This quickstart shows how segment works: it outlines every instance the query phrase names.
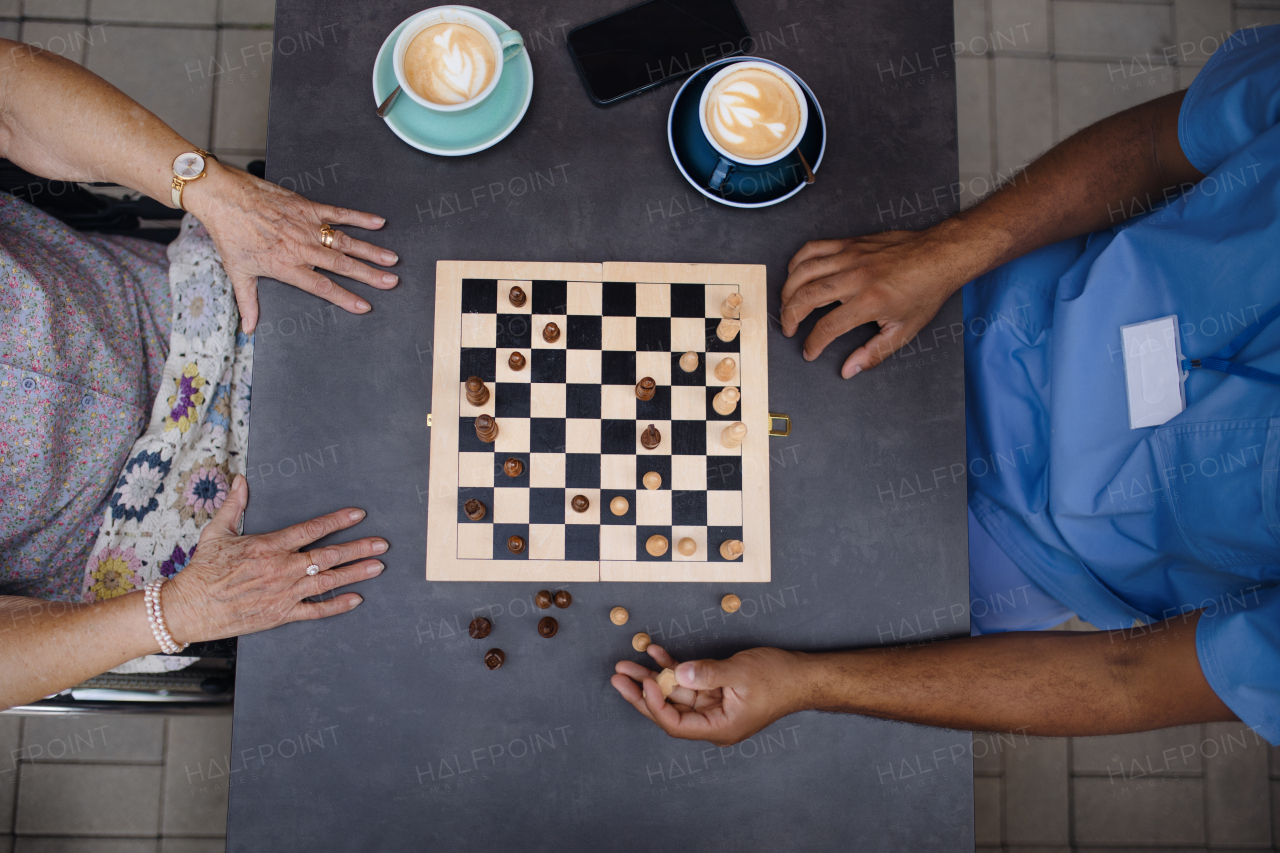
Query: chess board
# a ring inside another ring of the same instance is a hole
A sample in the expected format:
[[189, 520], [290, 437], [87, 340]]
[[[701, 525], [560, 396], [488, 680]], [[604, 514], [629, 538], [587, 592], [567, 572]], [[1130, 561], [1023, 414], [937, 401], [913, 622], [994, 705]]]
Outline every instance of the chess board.
[[[437, 264], [428, 535], [426, 578], [433, 581], [497, 581], [766, 582], [770, 580], [767, 339], [764, 266], [612, 263], [578, 264], [443, 261]], [[716, 336], [724, 300], [733, 292], [742, 295], [740, 335], [727, 343]], [[728, 384], [741, 390], [738, 408], [727, 416], [715, 412], [711, 399]], [[729, 449], [720, 440], [725, 427], [740, 419], [749, 429], [743, 444]], [[489, 413], [500, 427], [496, 440], [485, 444], [476, 435], [475, 418]], [[482, 407], [467, 401], [465, 382], [478, 375], [491, 393]], [[651, 376], [658, 386], [652, 400], [638, 400], [635, 384]], [[726, 356], [738, 362], [734, 376], [724, 383], [713, 369]], [[720, 555], [725, 540], [741, 540], [745, 553], [731, 562]], [[645, 449], [638, 437], [652, 423], [662, 435], [658, 447]], [[481, 520], [471, 521], [462, 508], [473, 497], [488, 510]], [[670, 543], [663, 555], [651, 556], [645, 544], [657, 533]], [[698, 353], [698, 368], [686, 373], [678, 362], [686, 351]], [[551, 321], [562, 331], [558, 340], [547, 344], [541, 331]], [[515, 284], [527, 294], [523, 306], [513, 306], [508, 295]], [[522, 462], [522, 474], [509, 478], [503, 468], [509, 458]], [[647, 490], [641, 479], [650, 471], [661, 475], [661, 487]], [[615, 516], [609, 506], [618, 495], [628, 500], [627, 513]], [[522, 536], [528, 547], [513, 554], [506, 545], [510, 536]], [[507, 360], [517, 350], [526, 358], [523, 370], [512, 370]], [[570, 502], [580, 494], [590, 501], [587, 512], [575, 512]], [[685, 555], [675, 546], [686, 537], [697, 543], [693, 554]]]

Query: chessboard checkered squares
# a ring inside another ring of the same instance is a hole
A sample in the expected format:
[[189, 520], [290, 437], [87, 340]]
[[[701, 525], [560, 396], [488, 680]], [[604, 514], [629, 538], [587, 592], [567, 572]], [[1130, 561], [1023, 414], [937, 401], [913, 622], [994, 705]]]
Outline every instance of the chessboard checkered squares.
[[[707, 560], [707, 528], [703, 526], [683, 526], [677, 525], [672, 527], [671, 545], [672, 549], [672, 560], [678, 562], [703, 562]], [[684, 538], [692, 538], [697, 546], [695, 551], [692, 555], [686, 556], [680, 553], [676, 545]]]
[[710, 562], [729, 562], [718, 552], [722, 543], [730, 539], [743, 540], [743, 528], [739, 526], [708, 526], [707, 534], [708, 540], [708, 550], [704, 559]]
[[708, 515], [708, 493], [705, 489], [672, 492], [672, 523], [682, 525], [706, 526]]
[[462, 452], [458, 454], [459, 466], [459, 479], [458, 486], [463, 487], [494, 487], [495, 471], [494, 454], [490, 452]]
[[531, 388], [531, 405], [530, 412], [532, 418], [566, 418], [566, 385], [557, 383], [534, 383]]
[[[563, 350], [567, 348], [567, 315], [561, 314], [533, 314], [531, 318], [532, 328], [532, 349], [556, 349]], [[545, 326], [552, 322], [556, 323], [561, 333], [555, 342], [549, 343], [544, 339], [543, 334]]]
[[673, 420], [671, 432], [671, 454], [676, 457], [683, 456], [705, 456], [707, 452], [706, 420], [696, 419], [694, 420]]
[[[564, 490], [565, 523], [571, 525], [600, 525], [601, 511], [608, 512], [608, 508], [602, 508], [600, 501], [601, 491], [597, 488], [571, 488]], [[589, 503], [588, 509], [581, 513], [574, 510], [571, 504], [572, 500], [575, 495], [582, 495], [588, 499]]]
[[599, 351], [602, 347], [602, 318], [598, 315], [593, 316], [569, 314], [566, 319], [565, 339], [567, 350], [592, 350]]
[[660, 420], [667, 421], [671, 420], [671, 387], [667, 385], [657, 385], [654, 395], [649, 401], [636, 399], [636, 419], [647, 422], [655, 422]]
[[600, 485], [600, 464], [603, 457], [597, 453], [577, 453], [569, 452], [565, 454], [566, 464], [566, 472], [565, 483], [567, 488], [585, 489], [589, 488], [598, 489]]
[[637, 552], [636, 545], [636, 526], [632, 524], [624, 525], [603, 525], [599, 528], [600, 538], [600, 560], [635, 561]]
[[[635, 427], [635, 452], [641, 456], [665, 455], [669, 456], [672, 452], [671, 443], [671, 420], [637, 420]], [[661, 440], [657, 447], [651, 450], [644, 448], [640, 441], [640, 436], [651, 423], [661, 433]]]
[[742, 500], [740, 492], [720, 491], [707, 491], [706, 496], [706, 506], [707, 524], [713, 526], [742, 526]]
[[578, 384], [602, 384], [602, 354], [599, 349], [591, 350], [570, 349], [565, 353], [567, 378]]
[[[533, 282], [516, 280], [497, 280], [497, 302], [500, 312], [506, 314], [523, 314], [528, 315], [532, 313], [532, 299], [530, 298]], [[510, 291], [513, 286], [519, 286], [526, 295], [524, 304], [518, 307], [511, 304], [509, 297]]]
[[565, 560], [596, 561], [600, 559], [600, 540], [598, 529], [594, 526], [580, 525], [568, 525], [564, 528], [565, 542]]
[[517, 382], [515, 383], [495, 383], [491, 390], [491, 400], [494, 404], [494, 414], [499, 420], [501, 430], [502, 424], [506, 419], [530, 417], [531, 393], [530, 384]]
[[[636, 526], [636, 550], [637, 560], [648, 562], [670, 562], [672, 558], [671, 525], [645, 525], [641, 524]], [[650, 554], [647, 549], [648, 540], [655, 535], [661, 535], [667, 542], [667, 546], [663, 553], [659, 555]]]
[[[706, 408], [705, 417], [709, 420], [736, 421], [741, 419], [742, 404], [740, 396], [733, 410], [728, 415], [723, 415], [716, 411], [713, 402], [716, 395], [721, 392], [722, 388], [709, 385], [705, 390]], [[735, 383], [729, 383], [729, 386], [738, 387]]]
[[665, 490], [652, 490], [641, 489], [636, 492], [635, 502], [636, 506], [636, 520], [638, 525], [672, 525], [672, 492]]
[[579, 384], [571, 383], [566, 386], [566, 416], [571, 419], [592, 419], [598, 421], [602, 418], [602, 386], [598, 384]]
[[[531, 353], [531, 349], [500, 348], [496, 350], [496, 381], [506, 383], [529, 383], [531, 374], [529, 365]], [[510, 357], [513, 352], [519, 352], [525, 357], [525, 367], [519, 371], [515, 371], [510, 368], [509, 361]]]
[[[600, 493], [600, 514], [602, 527], [615, 526], [634, 526], [636, 522], [636, 489], [623, 489], [601, 488]], [[611, 509], [611, 504], [614, 498], [621, 496], [628, 501], [627, 511], [621, 516], [614, 515]]]
[[[527, 489], [530, 485], [530, 454], [517, 452], [493, 454], [494, 478], [494, 487], [500, 489]], [[511, 477], [506, 473], [505, 464], [510, 458], [520, 462], [521, 470], [517, 476]]]
[[565, 453], [531, 453], [529, 465], [529, 485], [538, 488], [565, 488]]
[[634, 420], [637, 416], [637, 401], [634, 386], [618, 385], [602, 385], [601, 390], [601, 416], [606, 419]]
[[530, 492], [530, 511], [529, 520], [531, 524], [552, 524], [561, 525], [565, 524], [565, 506], [563, 498], [563, 489], [553, 488], [532, 488]]
[[525, 524], [529, 523], [530, 501], [530, 494], [527, 488], [501, 488], [495, 487], [493, 497], [493, 505], [491, 509], [494, 524]]
[[706, 419], [707, 403], [707, 398], [704, 386], [672, 386], [670, 390], [671, 400], [671, 416], [672, 420], [693, 421], [702, 421]]
[[[490, 559], [501, 560], [528, 560], [529, 524], [516, 524], [495, 522], [493, 526], [493, 533]], [[526, 548], [519, 554], [512, 553], [506, 545], [511, 535], [517, 535], [525, 540]]]
[[707, 468], [705, 456], [685, 455], [678, 455], [671, 458], [672, 467], [671, 488], [676, 491], [704, 491], [707, 487]]
[[711, 490], [736, 492], [740, 493], [742, 489], [742, 458], [719, 455], [707, 455], [706, 460], [706, 489]]
[[471, 376], [475, 375], [487, 382], [496, 382], [496, 369], [495, 348], [460, 348], [460, 363], [459, 380], [464, 382]]
[[721, 309], [724, 301], [729, 295], [740, 292], [739, 286], [734, 284], [706, 284], [704, 288], [704, 309], [706, 318], [715, 318], [718, 322], [723, 316]]
[[461, 329], [460, 342], [462, 347], [491, 348], [496, 346], [497, 330], [497, 319], [495, 314], [469, 314], [463, 313], [461, 317]]
[[602, 349], [607, 350], [634, 353], [637, 347], [636, 338], [636, 318], [632, 316], [604, 316], [602, 320]]
[[636, 357], [636, 382], [645, 377], [652, 377], [658, 386], [667, 386], [671, 385], [672, 360], [669, 352], [637, 352]]
[[633, 490], [636, 488], [637, 462], [635, 455], [605, 454], [600, 457], [600, 484], [602, 488], [607, 489]]
[[680, 353], [691, 351], [701, 354], [706, 351], [705, 326], [705, 319], [701, 317], [693, 318], [685, 318], [675, 317], [670, 319], [671, 350]]
[[563, 560], [565, 556], [565, 529], [563, 524], [535, 524], [529, 524], [528, 554], [530, 559]]
[[566, 423], [566, 452], [570, 453], [597, 454], [601, 453], [601, 424], [599, 418], [567, 418]]
[[468, 559], [491, 559], [493, 551], [493, 543], [494, 525], [485, 521], [478, 522], [462, 523], [458, 525], [458, 557]]
[[[510, 452], [530, 452], [530, 419], [526, 417], [507, 417], [499, 419], [499, 434], [493, 446], [495, 451], [499, 453]], [[471, 428], [474, 434], [473, 424]]]
[[567, 303], [566, 314], [573, 315], [600, 316], [602, 312], [602, 283], [596, 282], [571, 282], [567, 282]]
[[634, 487], [639, 490], [646, 488], [643, 483], [643, 476], [649, 472], [657, 473], [661, 478], [660, 490], [671, 490], [672, 457], [663, 455], [651, 455], [642, 458], [638, 458], [636, 466], [636, 480]]
[[489, 386], [489, 396], [484, 405], [475, 407], [467, 398], [466, 389], [466, 382], [462, 380], [459, 384], [459, 412], [466, 416], [475, 417], [481, 414], [494, 415], [496, 403], [492, 385]]
[[533, 336], [533, 326], [529, 315], [499, 313], [496, 317], [496, 347], [527, 349], [531, 347]]
[[636, 301], [636, 316], [641, 317], [652, 317], [667, 318], [671, 316], [670, 299], [670, 285], [666, 283], [635, 283]]

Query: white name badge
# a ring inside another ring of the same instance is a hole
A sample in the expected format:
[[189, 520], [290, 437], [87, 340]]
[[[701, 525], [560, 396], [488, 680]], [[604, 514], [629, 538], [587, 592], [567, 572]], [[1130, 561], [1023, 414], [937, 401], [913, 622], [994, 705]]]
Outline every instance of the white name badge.
[[1162, 425], [1185, 410], [1184, 372], [1181, 367], [1180, 333], [1176, 314], [1121, 327], [1130, 428], [1135, 429]]

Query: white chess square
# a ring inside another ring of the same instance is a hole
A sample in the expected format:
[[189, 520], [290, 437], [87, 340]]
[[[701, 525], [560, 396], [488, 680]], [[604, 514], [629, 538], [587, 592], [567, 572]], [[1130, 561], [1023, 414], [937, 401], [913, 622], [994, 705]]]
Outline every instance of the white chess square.
[[693, 318], [679, 317], [670, 319], [671, 341], [672, 351], [681, 353], [691, 351], [702, 354], [706, 349], [706, 331], [705, 320], [701, 318]]
[[[497, 309], [498, 314], [531, 314], [532, 306], [532, 282], [516, 280], [498, 280], [497, 285], [498, 290]], [[519, 307], [512, 305], [509, 296], [512, 286], [519, 286], [524, 292], [526, 297], [523, 305]]]
[[591, 316], [600, 315], [602, 311], [602, 284], [598, 282], [577, 282], [569, 281], [567, 285], [567, 306], [566, 313], [572, 315], [587, 315]]
[[671, 489], [677, 491], [703, 491], [707, 489], [707, 477], [706, 473], [707, 461], [705, 456], [677, 455], [672, 457], [672, 478]]
[[636, 516], [637, 526], [651, 525], [666, 526], [672, 524], [672, 491], [663, 489], [655, 490], [642, 489], [637, 492], [635, 502], [637, 515]]
[[655, 317], [669, 317], [671, 313], [670, 304], [670, 283], [636, 283], [636, 316]]
[[742, 493], [737, 491], [709, 490], [707, 494], [707, 521], [709, 526], [742, 526]]
[[706, 394], [705, 387], [700, 386], [673, 386], [671, 390], [672, 420], [697, 421], [705, 420], [707, 416]]
[[566, 354], [566, 379], [568, 383], [600, 385], [602, 381], [602, 355], [600, 350], [589, 350], [569, 349]]
[[466, 397], [466, 384], [463, 380], [459, 385], [459, 414], [464, 417], [475, 417], [481, 414], [494, 415], [496, 402], [493, 383], [485, 383], [489, 391], [488, 398], [483, 406], [475, 406]]
[[[636, 453], [641, 456], [671, 456], [671, 446], [672, 439], [671, 422], [666, 420], [657, 420], [653, 421], [644, 420], [636, 422]], [[660, 442], [657, 447], [651, 450], [645, 448], [640, 441], [640, 436], [651, 423], [660, 433]]]
[[[699, 562], [708, 562], [707, 545], [707, 528], [702, 526], [674, 526], [672, 530], [672, 561]], [[681, 553], [678, 547], [679, 542], [686, 537], [694, 540], [696, 548], [693, 554], [687, 556]]]
[[[725, 299], [730, 295], [736, 293], [741, 293], [739, 286], [734, 284], [723, 284], [715, 285], [707, 284], [704, 289], [706, 317], [719, 319], [723, 317], [722, 306]], [[745, 301], [738, 312], [740, 316], [748, 310]]]
[[493, 559], [493, 524], [483, 522], [459, 523], [458, 528], [458, 557], [464, 559]]
[[529, 492], [528, 488], [508, 487], [499, 487], [494, 489], [493, 508], [492, 516], [494, 524], [523, 524], [528, 523], [529, 515]]
[[[741, 367], [740, 355], [736, 353], [707, 353], [706, 385], [716, 387], [723, 387], [728, 385], [741, 386], [741, 377], [740, 373]], [[732, 361], [734, 366], [728, 380], [721, 380], [716, 376], [715, 369], [721, 362], [727, 360]]]
[[636, 457], [632, 455], [612, 454], [603, 454], [600, 458], [600, 480], [602, 489], [636, 489]]
[[636, 416], [636, 406], [637, 402], [634, 386], [612, 385], [601, 385], [601, 408], [602, 418], [609, 419], [634, 420]]
[[636, 557], [636, 527], [632, 525], [605, 525], [600, 526], [600, 560], [634, 561]]
[[495, 462], [493, 453], [485, 452], [460, 452], [458, 456], [459, 464], [459, 477], [458, 486], [463, 487], [490, 487], [494, 485]]
[[[707, 435], [706, 439], [707, 455], [712, 456], [741, 456], [743, 444], [730, 448], [723, 445], [723, 434], [725, 429], [736, 421], [724, 421], [714, 420], [706, 422]], [[748, 426], [748, 434], [743, 443], [750, 441], [754, 438]]]
[[[565, 490], [565, 520], [567, 524], [587, 524], [594, 525], [600, 523], [600, 489], [589, 489], [575, 488]], [[582, 495], [588, 499], [589, 505], [586, 511], [579, 513], [572, 508], [572, 498], [577, 495]]]
[[601, 453], [601, 423], [599, 419], [588, 419], [568, 418], [566, 422], [566, 453]]
[[602, 350], [631, 352], [636, 350], [636, 323], [634, 317], [624, 317], [604, 316], [602, 320]]
[[641, 378], [648, 377], [653, 378], [658, 386], [671, 386], [671, 353], [664, 352], [636, 352], [636, 378], [637, 384]]
[[497, 419], [499, 434], [494, 444], [494, 451], [501, 453], [516, 453], [529, 452], [530, 446], [530, 418], [505, 417]]
[[496, 346], [496, 332], [497, 328], [496, 315], [492, 314], [479, 314], [463, 313], [461, 317], [461, 347], [490, 348]]
[[531, 417], [540, 418], [564, 418], [566, 414], [566, 385], [558, 383], [535, 383], [532, 388], [530, 401], [531, 411]]
[[[531, 315], [531, 329], [532, 345], [533, 349], [567, 349], [567, 320], [565, 315]], [[560, 330], [560, 335], [554, 343], [545, 342], [543, 335], [545, 326], [553, 321]]]
[[565, 454], [560, 453], [530, 453], [530, 487], [541, 488], [563, 488], [565, 484], [566, 468]]
[[528, 553], [530, 559], [564, 560], [565, 552], [565, 530], [563, 524], [530, 524], [529, 529]]
[[[496, 373], [497, 381], [507, 383], [531, 383], [531, 372], [529, 364], [530, 358], [530, 349], [498, 348], [496, 352]], [[513, 352], [519, 352], [524, 356], [525, 364], [521, 370], [515, 371], [510, 368], [509, 361], [510, 357]]]

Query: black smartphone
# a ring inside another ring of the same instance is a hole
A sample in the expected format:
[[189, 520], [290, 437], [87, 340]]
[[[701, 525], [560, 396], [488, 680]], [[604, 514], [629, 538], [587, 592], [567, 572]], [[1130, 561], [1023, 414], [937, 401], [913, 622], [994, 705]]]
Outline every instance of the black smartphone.
[[568, 35], [568, 46], [593, 101], [602, 105], [611, 104], [685, 75], [721, 58], [741, 54], [750, 43], [750, 35], [733, 0], [647, 0], [640, 4], [575, 28]]

